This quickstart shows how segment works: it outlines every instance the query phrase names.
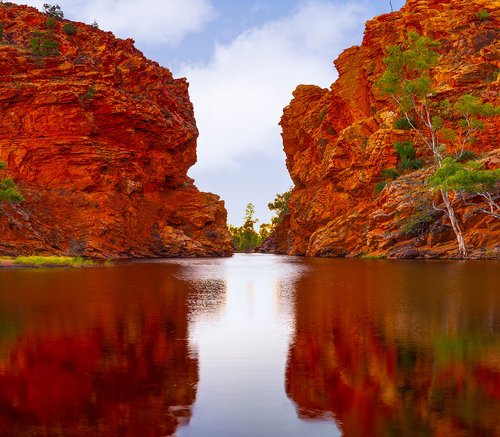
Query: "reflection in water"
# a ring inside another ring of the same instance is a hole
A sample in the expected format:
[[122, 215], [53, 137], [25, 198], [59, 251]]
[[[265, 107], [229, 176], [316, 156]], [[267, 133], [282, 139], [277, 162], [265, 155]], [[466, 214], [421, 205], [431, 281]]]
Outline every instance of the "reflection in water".
[[0, 436], [10, 436], [187, 436], [333, 436], [343, 434], [347, 436], [463, 436], [500, 435], [500, 304], [497, 263], [408, 262], [365, 260], [318, 260], [260, 255], [239, 255], [229, 259], [179, 260], [123, 264], [107, 268], [0, 271]]
[[500, 297], [497, 291], [499, 277], [496, 263], [432, 263], [344, 260], [311, 260], [312, 270], [297, 282], [295, 297], [295, 335], [288, 357], [286, 386], [288, 395], [296, 404], [299, 416], [306, 419], [332, 416], [346, 436], [454, 435], [487, 436], [500, 435]]
[[189, 291], [185, 283], [170, 280], [175, 266], [149, 266], [145, 272], [139, 265], [101, 269], [2, 272], [0, 308], [1, 331], [0, 348], [0, 432], [2, 436], [40, 435], [45, 436], [69, 435], [74, 436], [156, 436], [172, 434], [179, 423], [189, 419], [198, 380], [198, 363], [196, 357], [189, 353], [187, 336]]
[[[239, 255], [227, 260], [175, 261], [184, 265], [183, 278], [195, 283], [215, 284], [224, 277], [224, 299], [210, 287], [199, 287], [197, 301], [203, 304], [193, 305], [190, 317], [190, 338], [199, 353], [200, 379], [192, 419], [178, 430], [178, 437], [188, 436], [219, 437], [272, 436], [339, 435], [333, 422], [319, 421], [310, 423], [299, 420], [292, 404], [286, 397], [284, 375], [290, 335], [292, 330], [291, 319], [293, 312], [291, 307], [290, 290], [304, 269], [299, 259], [260, 255]], [[212, 302], [216, 300], [224, 305], [208, 305], [208, 312], [206, 302]]]

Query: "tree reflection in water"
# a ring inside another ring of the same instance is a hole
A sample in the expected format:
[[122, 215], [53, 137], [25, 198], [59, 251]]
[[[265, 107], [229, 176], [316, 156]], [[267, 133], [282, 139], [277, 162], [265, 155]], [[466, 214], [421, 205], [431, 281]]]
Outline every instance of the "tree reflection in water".
[[305, 419], [333, 417], [345, 436], [455, 435], [486, 436], [500, 435], [500, 296], [495, 292], [498, 278], [497, 265], [493, 263], [476, 270], [478, 264], [399, 262], [347, 260], [318, 260], [309, 262], [314, 265], [313, 273], [303, 277], [296, 283], [295, 300], [295, 332], [289, 352], [286, 374], [287, 395], [295, 402], [299, 416]]

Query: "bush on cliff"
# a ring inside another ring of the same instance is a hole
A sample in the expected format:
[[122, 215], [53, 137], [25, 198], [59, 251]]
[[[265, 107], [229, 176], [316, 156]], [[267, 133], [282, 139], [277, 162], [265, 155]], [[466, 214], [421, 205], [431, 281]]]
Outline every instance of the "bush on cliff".
[[[22, 202], [24, 199], [14, 181], [10, 178], [0, 176], [0, 203], [9, 203]], [[0, 160], [0, 175], [6, 168], [6, 163]]]
[[70, 36], [72, 36], [76, 34], [77, 30], [76, 26], [72, 23], [66, 23], [63, 28], [64, 33], [65, 33]]
[[31, 51], [34, 56], [38, 60], [44, 57], [57, 56], [59, 55], [59, 42], [57, 41], [53, 32], [49, 31], [44, 32], [40, 31], [34, 31], [32, 37], [30, 40], [30, 45]]
[[268, 208], [276, 214], [272, 217], [271, 222], [271, 226], [275, 226], [283, 221], [283, 219], [289, 212], [288, 207], [291, 195], [291, 187], [289, 190], [281, 194], [277, 194], [273, 202], [268, 203]]

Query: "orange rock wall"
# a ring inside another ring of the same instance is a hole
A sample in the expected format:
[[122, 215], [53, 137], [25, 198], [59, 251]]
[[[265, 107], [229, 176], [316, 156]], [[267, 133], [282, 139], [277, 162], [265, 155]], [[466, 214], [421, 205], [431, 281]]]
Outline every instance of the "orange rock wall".
[[[414, 139], [408, 131], [393, 129], [393, 123], [397, 116], [393, 104], [373, 86], [384, 70], [383, 60], [389, 47], [402, 42], [411, 30], [440, 40], [442, 56], [434, 74], [439, 84], [439, 96], [453, 101], [463, 94], [473, 94], [500, 105], [498, 70], [500, 66], [499, 40], [500, 32], [500, 2], [488, 0], [409, 0], [401, 11], [380, 16], [367, 23], [362, 45], [345, 50], [335, 62], [340, 78], [328, 89], [302, 84], [296, 89], [292, 102], [285, 108], [281, 123], [287, 167], [295, 186], [290, 201], [290, 225], [278, 231], [283, 234], [275, 241], [288, 242], [286, 249], [277, 244], [274, 251], [313, 256], [357, 256], [368, 253], [397, 257], [454, 257], [457, 251], [455, 238], [446, 216], [430, 208], [433, 198], [425, 182], [430, 170], [424, 169], [401, 177], [389, 185], [378, 195], [373, 191], [383, 169], [397, 166], [397, 156], [393, 148], [394, 141]], [[500, 221], [459, 205], [458, 210], [465, 233], [466, 242], [474, 257], [500, 257]], [[500, 152], [498, 146], [499, 116], [486, 121], [485, 126], [473, 148], [490, 168], [498, 167]], [[426, 213], [433, 219], [417, 231], [408, 232], [414, 217]], [[430, 163], [431, 158], [425, 148], [416, 141], [417, 153]], [[479, 21], [475, 15], [481, 8], [490, 12], [490, 20]]]
[[76, 22], [77, 33], [71, 37], [63, 31], [65, 21], [57, 21], [52, 31], [59, 44], [60, 56], [36, 58], [29, 47], [34, 31], [46, 32], [46, 16], [31, 7], [0, 4], [0, 22], [3, 26], [3, 40], [0, 47], [0, 160], [7, 162], [9, 174], [17, 183], [26, 199], [21, 205], [0, 205], [0, 254], [9, 255], [41, 253], [124, 257], [229, 255], [231, 251], [230, 237], [226, 227], [226, 211], [218, 196], [199, 192], [186, 172], [196, 161], [196, 140], [198, 135], [186, 79], [174, 79], [170, 71], [147, 59], [134, 46], [132, 40], [117, 39], [112, 34]]

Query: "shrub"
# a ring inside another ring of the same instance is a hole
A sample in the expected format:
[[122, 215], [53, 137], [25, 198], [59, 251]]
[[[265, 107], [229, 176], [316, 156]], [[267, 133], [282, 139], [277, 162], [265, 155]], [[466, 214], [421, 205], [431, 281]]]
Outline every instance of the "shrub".
[[[23, 202], [24, 198], [20, 192], [14, 181], [10, 178], [0, 178], [0, 203], [6, 203]], [[6, 169], [6, 163], [0, 160], [0, 171]]]
[[398, 166], [398, 169], [403, 172], [409, 170], [407, 171], [416, 170], [422, 168], [424, 163], [422, 159], [412, 159], [406, 158], [402, 160], [401, 161]]
[[99, 29], [99, 25], [97, 21], [95, 19], [94, 21], [90, 26], [94, 28], [95, 29]]
[[56, 25], [56, 20], [54, 17], [50, 16], [46, 19], [45, 26], [45, 28], [48, 29], [54, 29]]
[[410, 119], [410, 121], [405, 117], [401, 117], [396, 120], [394, 124], [394, 128], [397, 129], [404, 130], [408, 130], [412, 129], [412, 123], [414, 127], [416, 125], [414, 121]]
[[67, 35], [72, 36], [76, 34], [77, 30], [76, 26], [72, 23], [66, 23], [63, 28], [63, 30]]
[[51, 56], [55, 56], [59, 55], [59, 43], [52, 32], [48, 31], [46, 32], [36, 31], [33, 32], [33, 36], [30, 40], [30, 47], [33, 55], [38, 58]]
[[84, 101], [94, 100], [93, 99], [94, 97], [97, 92], [97, 91], [94, 87], [90, 87], [85, 93], [80, 96], [80, 99]]
[[399, 177], [400, 175], [398, 171], [396, 169], [392, 168], [387, 168], [382, 171], [381, 175], [384, 180], [393, 180]]
[[458, 162], [465, 162], [477, 159], [477, 157], [475, 153], [473, 151], [469, 150], [464, 150], [460, 153], [457, 153], [454, 158]]
[[63, 11], [61, 9], [59, 5], [54, 5], [46, 4], [46, 2], [43, 6], [43, 13], [47, 15], [56, 19], [63, 19], [64, 17]]
[[3, 39], [3, 37], [4, 27], [2, 23], [0, 23], [0, 43]]
[[408, 237], [416, 237], [423, 234], [427, 230], [429, 226], [436, 218], [437, 212], [430, 208], [426, 207], [422, 207], [407, 219], [406, 223], [402, 226], [401, 231], [401, 235]]
[[488, 21], [490, 18], [490, 13], [487, 11], [483, 9], [481, 9], [475, 14], [476, 18], [480, 21]]
[[381, 192], [385, 187], [386, 185], [386, 181], [381, 181], [377, 183], [376, 182], [374, 189], [377, 194]]
[[412, 142], [410, 141], [403, 142], [395, 142], [394, 147], [399, 157], [398, 170], [401, 172], [416, 170], [422, 167], [424, 163], [422, 159], [416, 159], [416, 152]]

